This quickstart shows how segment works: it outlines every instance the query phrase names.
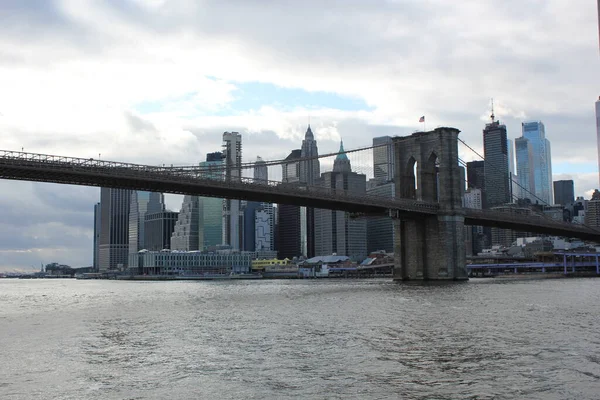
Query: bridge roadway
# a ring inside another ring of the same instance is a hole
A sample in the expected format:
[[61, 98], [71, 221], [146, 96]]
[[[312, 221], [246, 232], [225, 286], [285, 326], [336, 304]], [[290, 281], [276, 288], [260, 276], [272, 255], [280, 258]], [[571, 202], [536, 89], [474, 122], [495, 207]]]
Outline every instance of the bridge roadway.
[[600, 242], [600, 231], [579, 225], [553, 221], [540, 216], [524, 216], [495, 211], [467, 209], [446, 211], [439, 204], [407, 199], [394, 199], [369, 195], [355, 195], [320, 187], [301, 187], [297, 185], [270, 181], [257, 183], [252, 178], [241, 178], [235, 181], [218, 180], [208, 176], [211, 172], [199, 167], [163, 167], [89, 159], [0, 150], [0, 178], [5, 179], [117, 188], [246, 200], [286, 204], [347, 211], [353, 213], [371, 215], [388, 215], [392, 209], [395, 216], [404, 219], [419, 218], [443, 213], [465, 215], [465, 224], [487, 226], [577, 238]]

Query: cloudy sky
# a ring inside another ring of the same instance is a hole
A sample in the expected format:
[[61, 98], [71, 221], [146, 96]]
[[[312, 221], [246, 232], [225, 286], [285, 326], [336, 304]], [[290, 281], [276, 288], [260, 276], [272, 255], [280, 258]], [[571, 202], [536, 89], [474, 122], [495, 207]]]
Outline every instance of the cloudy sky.
[[[245, 160], [282, 158], [292, 148], [298, 148], [309, 116], [321, 152], [336, 150], [342, 137], [347, 149], [370, 144], [372, 136], [409, 134], [420, 128], [418, 118], [425, 114], [428, 127], [453, 126], [462, 130], [461, 137], [476, 149], [482, 149], [482, 129], [489, 115], [490, 98], [495, 98], [496, 114], [507, 126], [510, 139], [520, 136], [520, 123], [525, 120], [543, 120], [552, 148], [554, 179], [575, 179], [576, 194], [583, 195], [598, 186], [594, 102], [600, 93], [596, 0], [467, 0], [455, 3], [444, 0], [220, 0], [1, 0], [0, 5], [0, 149], [89, 157], [153, 164], [188, 164], [204, 160], [205, 154], [219, 149], [223, 130], [236, 130], [243, 133]], [[80, 267], [92, 263], [93, 204], [99, 199], [99, 189], [37, 183], [0, 181], [0, 270], [29, 270], [54, 261]], [[177, 209], [179, 198], [171, 196], [169, 206]], [[468, 160], [477, 158], [465, 152], [462, 156]]]

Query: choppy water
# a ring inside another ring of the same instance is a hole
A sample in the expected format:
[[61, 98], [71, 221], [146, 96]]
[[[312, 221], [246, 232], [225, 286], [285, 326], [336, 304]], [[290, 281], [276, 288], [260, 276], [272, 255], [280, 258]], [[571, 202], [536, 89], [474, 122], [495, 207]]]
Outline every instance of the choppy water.
[[395, 284], [387, 280], [253, 281], [221, 282], [137, 282], [54, 280], [0, 280], [0, 399], [274, 399], [295, 398], [334, 399], [366, 398], [447, 399], [597, 399], [600, 395], [600, 279], [568, 279], [510, 282], [489, 280], [447, 285], [417, 285]]

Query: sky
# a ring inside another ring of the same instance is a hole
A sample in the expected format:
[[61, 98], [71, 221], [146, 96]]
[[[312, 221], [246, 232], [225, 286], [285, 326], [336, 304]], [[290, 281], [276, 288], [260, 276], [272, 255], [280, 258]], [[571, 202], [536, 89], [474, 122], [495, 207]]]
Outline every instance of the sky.
[[[428, 128], [451, 126], [461, 130], [460, 137], [481, 153], [482, 130], [490, 115], [490, 99], [494, 97], [495, 115], [507, 126], [509, 138], [520, 137], [523, 120], [543, 120], [551, 144], [554, 179], [574, 179], [576, 194], [588, 197], [598, 183], [594, 104], [600, 94], [597, 13], [595, 0], [465, 0], [457, 3], [444, 0], [233, 0], [223, 1], [201, 0], [4, 0], [0, 2], [0, 149], [105, 159], [150, 164], [190, 164], [205, 160], [205, 153], [219, 150], [223, 131], [239, 131], [243, 134], [244, 160], [281, 158], [300, 145], [309, 119], [321, 152], [336, 151], [342, 138], [346, 149], [367, 146], [376, 135], [407, 135], [422, 127], [417, 120], [424, 114]], [[57, 262], [79, 267], [92, 264], [93, 206], [99, 199], [99, 188], [0, 180], [0, 271], [32, 271], [44, 263]], [[169, 196], [168, 206], [178, 210], [181, 198]], [[466, 161], [478, 158], [463, 149], [461, 155]]]

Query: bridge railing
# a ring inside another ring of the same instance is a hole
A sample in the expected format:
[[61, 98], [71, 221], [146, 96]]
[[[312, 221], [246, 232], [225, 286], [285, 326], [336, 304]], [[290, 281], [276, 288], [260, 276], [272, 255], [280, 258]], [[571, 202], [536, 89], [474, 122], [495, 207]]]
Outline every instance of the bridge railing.
[[409, 210], [422, 213], [435, 214], [439, 208], [439, 204], [407, 199], [397, 199], [367, 194], [353, 195], [347, 191], [319, 186], [310, 186], [262, 180], [258, 181], [252, 178], [242, 177], [232, 177], [228, 179], [215, 175], [214, 168], [196, 167], [176, 167], [154, 166], [108, 161], [90, 158], [89, 159], [10, 151], [0, 151], [0, 165], [8, 165], [39, 170], [52, 170], [58, 172], [95, 174], [110, 177], [122, 177], [142, 179], [147, 178], [161, 179], [216, 187], [239, 188], [261, 192], [280, 193], [292, 194], [301, 197], [315, 197], [328, 200], [332, 199], [359, 204], [367, 204], [389, 209], [403, 208]]

